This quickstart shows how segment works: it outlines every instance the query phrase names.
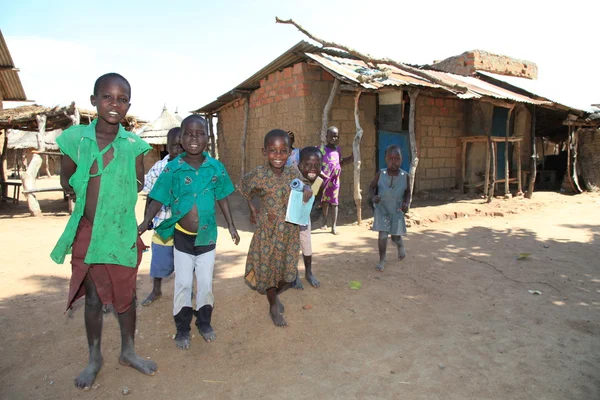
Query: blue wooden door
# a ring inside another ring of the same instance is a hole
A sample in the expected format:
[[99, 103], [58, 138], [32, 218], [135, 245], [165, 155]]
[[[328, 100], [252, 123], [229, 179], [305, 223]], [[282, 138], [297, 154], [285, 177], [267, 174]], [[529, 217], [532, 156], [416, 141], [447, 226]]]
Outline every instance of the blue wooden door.
[[[506, 137], [506, 124], [509, 109], [501, 107], [494, 107], [493, 111], [492, 126], [492, 136], [501, 137]], [[496, 170], [496, 179], [504, 179], [506, 170], [505, 161], [505, 151], [506, 143], [502, 142], [496, 142], [497, 149]]]
[[378, 165], [379, 169], [386, 168], [385, 157], [385, 151], [387, 147], [393, 144], [400, 146], [403, 160], [400, 168], [408, 172], [411, 164], [410, 145], [409, 133], [405, 131], [401, 132], [380, 131], [378, 133]]

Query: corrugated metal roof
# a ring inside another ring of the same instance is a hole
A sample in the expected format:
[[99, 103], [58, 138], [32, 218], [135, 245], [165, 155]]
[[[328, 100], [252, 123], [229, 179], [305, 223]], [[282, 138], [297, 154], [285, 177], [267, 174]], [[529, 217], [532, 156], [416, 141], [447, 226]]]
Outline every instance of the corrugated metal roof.
[[4, 101], [26, 101], [27, 98], [18, 74], [18, 70], [16, 69], [13, 61], [3, 36], [0, 30], [0, 90], [2, 90], [3, 98]]

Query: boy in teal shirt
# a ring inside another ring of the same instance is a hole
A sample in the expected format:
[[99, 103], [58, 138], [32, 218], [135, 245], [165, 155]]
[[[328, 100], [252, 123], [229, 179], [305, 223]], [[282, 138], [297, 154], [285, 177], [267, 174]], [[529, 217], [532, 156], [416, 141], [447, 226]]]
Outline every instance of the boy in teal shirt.
[[89, 363], [83, 371], [74, 381], [78, 388], [90, 389], [103, 363], [101, 352], [102, 304], [112, 304], [117, 312], [121, 332], [122, 344], [119, 362], [153, 376], [158, 366], [151, 360], [142, 358], [135, 353], [134, 342], [136, 319], [135, 294], [137, 271], [144, 245], [137, 234], [135, 215], [135, 207], [138, 192], [142, 189], [144, 176], [143, 155], [152, 148], [137, 136], [126, 131], [120, 124], [130, 108], [131, 88], [127, 80], [119, 74], [109, 73], [97, 79], [91, 101], [97, 109], [98, 118], [89, 125], [77, 125], [66, 130], [56, 139], [63, 156], [61, 162], [61, 185], [67, 193], [77, 197], [74, 211], [69, 220], [65, 230], [51, 254], [51, 258], [58, 263], [63, 263], [66, 255], [71, 252], [72, 275], [70, 283], [68, 309], [76, 299], [85, 295], [85, 320], [89, 351]]
[[[165, 167], [149, 195], [152, 201], [148, 207], [144, 220], [139, 226], [139, 234], [143, 233], [152, 219], [163, 205], [171, 207], [171, 216], [157, 227], [156, 232], [164, 241], [173, 237], [174, 243], [175, 285], [173, 314], [177, 329], [175, 340], [178, 348], [189, 350], [191, 323], [194, 313], [196, 317], [196, 325], [200, 333], [207, 342], [212, 342], [216, 337], [211, 322], [214, 300], [212, 289], [217, 233], [217, 226], [215, 218], [215, 198], [219, 205], [227, 222], [232, 239], [237, 245], [240, 239], [233, 222], [227, 198], [235, 189], [222, 163], [212, 158], [204, 151], [208, 141], [208, 129], [206, 121], [198, 115], [191, 115], [182, 121], [181, 130], [181, 142], [184, 152]], [[196, 309], [192, 308], [192, 288], [194, 272], [197, 280]]]

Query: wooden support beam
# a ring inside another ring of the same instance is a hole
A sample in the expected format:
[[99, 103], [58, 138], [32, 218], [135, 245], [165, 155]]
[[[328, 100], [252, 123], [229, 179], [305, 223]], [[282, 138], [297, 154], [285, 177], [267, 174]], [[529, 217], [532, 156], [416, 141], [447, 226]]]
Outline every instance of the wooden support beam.
[[246, 145], [248, 132], [249, 116], [249, 98], [246, 98], [244, 105], [244, 116], [243, 133], [241, 145], [242, 156], [241, 165], [241, 174], [240, 179], [245, 176], [246, 168]]
[[521, 149], [521, 143], [519, 140], [517, 143], [516, 141], [517, 159], [517, 172], [518, 186], [518, 190], [517, 195], [522, 195], [522, 170]]
[[328, 121], [329, 113], [331, 109], [334, 98], [337, 93], [340, 86], [340, 80], [336, 78], [331, 89], [328, 99], [324, 107], [322, 118], [322, 125], [320, 135], [321, 145], [325, 145], [327, 142], [326, 135], [327, 137]]
[[467, 143], [466, 141], [462, 143], [461, 164], [461, 193], [465, 194], [466, 174], [466, 157], [467, 147]]
[[419, 163], [418, 152], [416, 141], [416, 134], [415, 130], [416, 124], [416, 104], [419, 93], [419, 89], [413, 89], [408, 91], [410, 100], [409, 109], [409, 136], [411, 155], [411, 162], [409, 172], [409, 189], [411, 194], [408, 206], [409, 210], [412, 202], [412, 195], [414, 192], [414, 184], [416, 175], [416, 171]]
[[531, 159], [531, 169], [529, 176], [528, 189], [525, 198], [532, 199], [534, 189], [537, 172], [537, 163], [536, 140], [536, 133], [535, 135], [536, 127], [536, 109], [535, 105], [530, 106], [531, 119], [531, 142], [532, 140], [531, 150], [532, 154]]
[[361, 178], [361, 150], [360, 145], [363, 134], [363, 130], [360, 124], [359, 113], [359, 103], [361, 92], [357, 90], [354, 100], [354, 114], [356, 129], [356, 133], [353, 142], [354, 171], [353, 180], [353, 196], [356, 208], [357, 218], [357, 224], [361, 226], [362, 220], [362, 201]]
[[490, 148], [491, 154], [491, 172], [490, 186], [488, 192], [488, 197], [487, 202], [489, 203], [493, 200], [495, 187], [496, 183], [496, 161], [497, 157], [496, 148], [495, 142], [491, 141], [490, 140], [491, 150]]
[[510, 175], [509, 152], [509, 141], [508, 141], [510, 134], [510, 124], [513, 108], [510, 108], [508, 112], [506, 123], [505, 144], [504, 152], [505, 154], [505, 195], [508, 195], [510, 192], [510, 184], [509, 186], [510, 179]]
[[488, 144], [487, 142], [486, 145], [486, 155], [485, 168], [484, 189], [484, 196], [488, 195], [490, 180], [490, 166], [491, 158], [490, 154], [491, 144], [491, 139]]

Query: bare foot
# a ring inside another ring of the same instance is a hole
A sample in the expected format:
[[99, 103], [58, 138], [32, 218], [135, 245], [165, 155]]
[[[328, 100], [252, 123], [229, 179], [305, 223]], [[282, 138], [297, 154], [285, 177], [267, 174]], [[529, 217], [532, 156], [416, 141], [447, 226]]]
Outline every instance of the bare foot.
[[191, 338], [189, 332], [184, 333], [180, 333], [178, 332], [175, 337], [175, 342], [178, 349], [185, 350], [189, 350], [190, 346], [190, 340]]
[[102, 366], [103, 362], [102, 357], [97, 361], [90, 362], [80, 374], [74, 381], [75, 386], [80, 389], [89, 390], [93, 384]]
[[320, 287], [320, 283], [312, 273], [310, 274], [306, 274], [305, 277], [308, 282], [314, 287], [316, 288]]
[[154, 301], [159, 299], [162, 295], [162, 294], [163, 293], [159, 292], [152, 291], [148, 296], [142, 303], [143, 306], [147, 306], [153, 303]]
[[211, 326], [209, 326], [205, 328], [206, 332], [204, 332], [199, 326], [198, 329], [200, 334], [206, 342], [210, 343], [216, 339], [216, 335], [214, 331]]
[[405, 248], [402, 244], [401, 246], [398, 246], [398, 258], [399, 260], [403, 260], [406, 256], [406, 253]]
[[157, 364], [153, 361], [149, 359], [144, 359], [134, 353], [130, 353], [126, 354], [122, 353], [119, 359], [119, 363], [125, 366], [129, 366], [147, 375], [153, 376], [156, 372], [157, 368]]
[[333, 227], [331, 233], [334, 235], [340, 235], [340, 234], [335, 227]]
[[270, 307], [270, 309], [269, 313], [272, 320], [275, 325], [279, 327], [286, 327], [287, 323], [283, 316], [278, 310], [278, 306], [277, 304], [272, 307]]
[[298, 290], [303, 290], [304, 288], [303, 284], [299, 276], [297, 276], [294, 282], [293, 282], [291, 287]]
[[382, 272], [384, 270], [386, 262], [387, 261], [383, 260], [379, 262], [376, 267], [376, 270]]
[[283, 314], [285, 311], [285, 307], [281, 301], [280, 300], [278, 296], [276, 298], [276, 302], [278, 309], [279, 313]]
[[323, 225], [320, 229], [325, 231], [328, 230], [328, 227], [326, 223], [325, 225]]

